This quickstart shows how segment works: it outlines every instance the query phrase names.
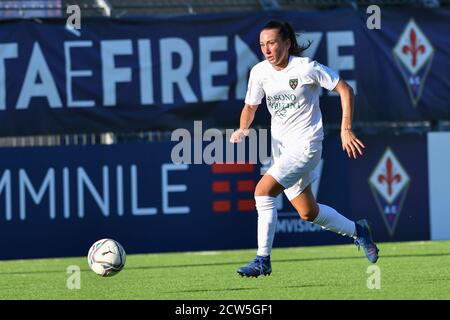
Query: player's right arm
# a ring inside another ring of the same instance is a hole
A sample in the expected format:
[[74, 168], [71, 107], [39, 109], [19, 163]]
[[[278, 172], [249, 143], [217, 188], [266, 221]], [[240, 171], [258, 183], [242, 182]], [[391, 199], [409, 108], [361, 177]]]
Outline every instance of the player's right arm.
[[244, 137], [248, 135], [248, 130], [252, 123], [254, 119], [255, 114], [258, 107], [258, 105], [251, 105], [246, 103], [243, 108], [241, 113], [240, 120], [240, 125], [239, 129], [234, 132], [233, 133], [230, 139], [231, 144], [232, 143], [236, 143], [241, 142]]
[[250, 125], [252, 124], [257, 109], [263, 98], [265, 94], [260, 80], [261, 78], [261, 64], [258, 64], [251, 69], [248, 84], [247, 91], [243, 107], [240, 118], [240, 128], [233, 133], [230, 139], [230, 143], [236, 143], [241, 142], [244, 137], [248, 135]]

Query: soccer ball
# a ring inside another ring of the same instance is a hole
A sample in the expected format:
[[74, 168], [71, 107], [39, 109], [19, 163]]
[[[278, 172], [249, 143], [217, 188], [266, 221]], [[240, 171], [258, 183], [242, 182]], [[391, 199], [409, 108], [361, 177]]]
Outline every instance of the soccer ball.
[[110, 239], [102, 239], [95, 242], [90, 248], [88, 255], [88, 262], [91, 269], [93, 271], [97, 274], [103, 277], [108, 277], [112, 276], [116, 274], [122, 270], [125, 264], [126, 260], [126, 255], [125, 251], [121, 245], [117, 241]]

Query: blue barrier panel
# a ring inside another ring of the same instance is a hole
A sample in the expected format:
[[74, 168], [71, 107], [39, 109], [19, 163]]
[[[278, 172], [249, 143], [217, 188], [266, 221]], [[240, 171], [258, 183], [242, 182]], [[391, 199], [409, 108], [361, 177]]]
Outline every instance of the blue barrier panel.
[[[83, 255], [94, 240], [106, 237], [115, 238], [123, 244], [128, 252], [145, 252], [220, 249], [253, 246], [255, 237], [250, 233], [254, 230], [255, 216], [251, 203], [253, 194], [250, 190], [260, 172], [256, 165], [219, 166], [195, 165], [176, 165], [171, 162], [170, 151], [173, 143], [148, 143], [107, 146], [57, 147], [0, 149], [1, 168], [0, 175], [0, 241], [8, 244], [0, 254], [1, 258]], [[238, 184], [241, 191], [237, 193]]]
[[409, 134], [397, 136], [372, 136], [365, 139], [367, 149], [364, 161], [357, 161], [351, 164], [351, 176], [352, 212], [358, 215], [370, 217], [377, 233], [377, 239], [384, 241], [430, 240], [429, 221], [428, 166], [427, 153], [427, 142], [425, 134]]
[[[367, 136], [362, 138], [366, 146], [363, 157], [356, 160], [350, 160], [342, 149], [339, 137], [329, 137], [325, 139], [322, 163], [322, 175], [317, 190], [317, 202], [331, 206], [345, 216], [354, 221], [365, 218], [372, 222], [376, 240], [381, 242], [415, 240], [429, 240], [429, 211], [427, 149], [426, 136], [417, 134], [396, 136], [391, 135], [381, 136]], [[275, 243], [283, 246], [334, 243], [349, 243], [349, 239], [330, 232], [320, 233], [320, 228], [307, 229], [303, 232], [302, 228], [293, 226], [308, 224], [297, 220], [295, 210], [284, 198], [284, 210], [292, 214], [279, 216], [278, 233]]]
[[[0, 148], [0, 242], [6, 244], [0, 252], [0, 258], [21, 258], [84, 255], [95, 240], [107, 237], [119, 240], [129, 253], [148, 252], [256, 248], [256, 213], [253, 200], [254, 188], [260, 177], [261, 166], [250, 164], [197, 164], [172, 164], [171, 151], [175, 143], [162, 143], [138, 143], [104, 146], [44, 147], [30, 148]], [[323, 161], [321, 165], [322, 177], [314, 186], [319, 202], [332, 206], [350, 219], [368, 218], [373, 222], [377, 241], [424, 240], [429, 238], [426, 142], [424, 136], [408, 136], [368, 137], [363, 138], [367, 146], [365, 156], [357, 161], [349, 160], [342, 150], [338, 137], [328, 137], [324, 143]], [[277, 205], [280, 213], [274, 247], [346, 243], [351, 243], [351, 239], [342, 237], [300, 220], [286, 199], [282, 198]]]

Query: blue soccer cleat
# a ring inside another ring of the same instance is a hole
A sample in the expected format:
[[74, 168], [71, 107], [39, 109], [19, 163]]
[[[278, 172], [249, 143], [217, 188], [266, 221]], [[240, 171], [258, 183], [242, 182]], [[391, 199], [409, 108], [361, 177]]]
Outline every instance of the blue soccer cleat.
[[355, 244], [360, 250], [360, 246], [362, 246], [368, 259], [372, 263], [376, 263], [378, 259], [378, 254], [379, 250], [373, 240], [372, 236], [372, 232], [370, 224], [368, 220], [363, 219], [358, 221], [355, 223], [356, 227], [356, 235]]
[[237, 272], [239, 275], [247, 277], [257, 277], [261, 275], [270, 275], [272, 271], [271, 267], [270, 256], [264, 257], [260, 256], [256, 256], [256, 258], [248, 264], [238, 269]]

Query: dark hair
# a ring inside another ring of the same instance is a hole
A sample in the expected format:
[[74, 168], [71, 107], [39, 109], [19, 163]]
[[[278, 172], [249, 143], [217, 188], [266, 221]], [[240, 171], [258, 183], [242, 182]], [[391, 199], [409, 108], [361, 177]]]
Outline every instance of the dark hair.
[[300, 46], [297, 41], [296, 34], [291, 24], [287, 22], [283, 22], [275, 20], [271, 20], [264, 26], [262, 30], [277, 29], [279, 33], [284, 41], [290, 38], [291, 46], [289, 50], [289, 54], [295, 56], [300, 56], [302, 52], [309, 48], [312, 42], [309, 39], [308, 44]]

